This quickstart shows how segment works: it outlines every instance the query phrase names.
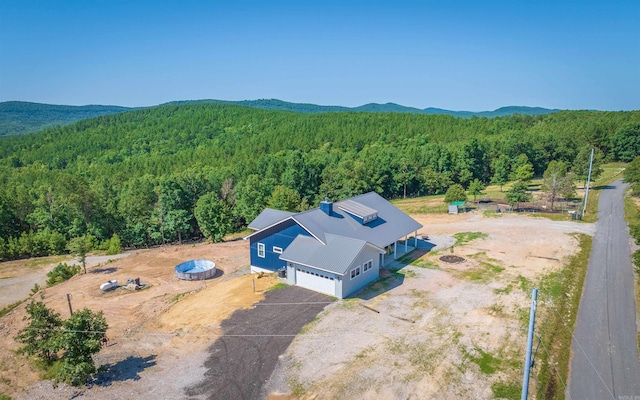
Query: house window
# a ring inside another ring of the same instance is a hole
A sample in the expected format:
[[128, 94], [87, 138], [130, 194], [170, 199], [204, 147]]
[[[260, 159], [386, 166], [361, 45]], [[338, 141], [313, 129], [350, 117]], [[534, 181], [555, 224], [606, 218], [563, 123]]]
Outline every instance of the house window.
[[363, 264], [363, 272], [366, 272], [372, 268], [372, 260], [369, 260]]
[[283, 250], [281, 247], [273, 246], [273, 252], [278, 254], [282, 254]]
[[360, 265], [352, 270], [351, 271], [351, 279], [353, 279], [360, 275]]
[[265, 245], [262, 243], [258, 243], [257, 245], [257, 249], [258, 257], [265, 258]]

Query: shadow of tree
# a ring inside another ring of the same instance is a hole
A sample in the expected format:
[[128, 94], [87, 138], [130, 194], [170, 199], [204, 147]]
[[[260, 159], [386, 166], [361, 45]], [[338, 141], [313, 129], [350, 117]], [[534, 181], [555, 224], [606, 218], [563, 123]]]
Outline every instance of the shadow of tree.
[[117, 267], [110, 267], [106, 268], [96, 268], [91, 270], [90, 273], [95, 274], [103, 274], [101, 273], [108, 274], [113, 273], [119, 270], [121, 268]]
[[141, 378], [139, 373], [144, 370], [155, 365], [156, 365], [156, 355], [150, 355], [146, 357], [140, 357], [130, 356], [122, 360], [112, 364], [106, 364], [99, 368], [104, 371], [97, 373], [94, 383], [99, 386], [110, 386], [113, 382], [131, 380], [136, 381]]

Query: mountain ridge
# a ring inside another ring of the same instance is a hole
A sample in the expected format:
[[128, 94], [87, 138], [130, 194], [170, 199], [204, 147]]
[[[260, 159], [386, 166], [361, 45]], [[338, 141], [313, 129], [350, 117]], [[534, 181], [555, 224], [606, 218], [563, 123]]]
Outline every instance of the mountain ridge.
[[109, 105], [92, 105], [76, 106], [17, 101], [0, 102], [0, 137], [34, 133], [50, 127], [68, 125], [84, 119], [147, 108], [193, 104], [211, 103], [218, 104], [231, 104], [267, 110], [275, 110], [302, 113], [355, 112], [388, 113], [435, 114], [449, 115], [460, 118], [482, 117], [491, 118], [520, 114], [533, 116], [557, 112], [562, 110], [538, 107], [518, 106], [505, 106], [492, 111], [456, 111], [430, 107], [423, 109], [405, 106], [391, 102], [383, 103], [369, 103], [355, 107], [351, 107], [332, 105], [320, 105], [309, 103], [296, 103], [275, 99], [264, 99], [233, 101], [229, 100], [202, 99], [200, 100], [185, 100], [173, 101], [149, 107], [128, 107]]

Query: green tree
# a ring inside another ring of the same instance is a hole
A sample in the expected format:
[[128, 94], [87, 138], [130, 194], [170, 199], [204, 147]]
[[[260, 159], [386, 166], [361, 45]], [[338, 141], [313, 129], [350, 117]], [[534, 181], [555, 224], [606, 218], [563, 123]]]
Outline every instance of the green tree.
[[453, 183], [450, 178], [448, 173], [434, 171], [432, 168], [425, 168], [419, 176], [420, 180], [427, 195], [430, 195], [444, 192]]
[[[586, 189], [589, 172], [589, 167], [591, 155], [591, 148], [587, 145], [586, 147], [582, 147], [576, 156], [572, 165], [571, 170], [575, 175], [577, 179], [579, 179], [584, 182], [584, 186]], [[594, 152], [593, 162], [591, 176], [592, 181], [596, 180], [603, 172], [602, 166], [604, 155], [602, 151], [596, 148]]]
[[234, 212], [238, 217], [243, 218], [246, 223], [250, 223], [267, 206], [268, 200], [275, 186], [275, 182], [273, 179], [263, 178], [256, 174], [250, 174], [244, 181], [239, 183], [236, 188], [236, 205]]
[[632, 191], [632, 195], [636, 196], [640, 196], [640, 156], [636, 156], [627, 166], [624, 171], [623, 176], [623, 180], [629, 183]]
[[85, 274], [87, 273], [86, 268], [86, 257], [88, 253], [94, 248], [95, 244], [95, 238], [91, 235], [83, 235], [85, 236], [72, 238], [67, 244], [67, 248], [71, 253], [77, 257], [77, 259], [81, 264]]
[[612, 151], [615, 159], [625, 162], [631, 162], [636, 156], [640, 155], [640, 123], [635, 124], [629, 124], [619, 129], [611, 138], [612, 146]]
[[220, 200], [216, 192], [210, 192], [200, 197], [195, 206], [194, 213], [199, 226], [204, 236], [215, 242], [222, 241], [225, 235], [230, 232], [233, 225], [233, 218], [231, 210]]
[[566, 195], [574, 192], [574, 175], [568, 172], [566, 164], [561, 161], [552, 160], [549, 164], [543, 175], [543, 182], [541, 188], [542, 191], [548, 194], [551, 202], [551, 210], [554, 210], [555, 199], [560, 195]]
[[44, 303], [31, 301], [26, 307], [27, 315], [23, 319], [29, 321], [29, 324], [19, 332], [15, 339], [24, 346], [19, 349], [20, 353], [35, 357], [46, 364], [50, 364], [57, 359], [58, 352], [61, 348], [60, 338], [62, 333], [61, 328], [63, 324], [62, 320], [59, 314], [46, 307]]
[[491, 182], [500, 186], [500, 192], [502, 192], [504, 185], [508, 182], [509, 174], [509, 161], [507, 155], [501, 155], [498, 157], [493, 159], [492, 166], [494, 173], [491, 179]]
[[58, 380], [74, 386], [83, 385], [96, 370], [92, 355], [98, 353], [102, 346], [102, 340], [108, 328], [108, 325], [102, 311], [95, 313], [85, 307], [84, 309], [75, 312], [63, 325], [64, 330], [61, 337], [60, 341], [64, 350], [62, 365], [56, 378]]
[[120, 239], [118, 235], [114, 233], [110, 239], [109, 238], [109, 242], [106, 253], [108, 255], [113, 255], [122, 253], [122, 248]]
[[467, 196], [466, 192], [461, 184], [452, 184], [448, 189], [445, 195], [444, 202], [448, 203], [460, 201], [467, 201]]
[[520, 154], [516, 159], [513, 164], [511, 168], [511, 179], [514, 180], [527, 181], [533, 178], [534, 174], [534, 170], [533, 166], [530, 162], [526, 154]]
[[301, 205], [301, 198], [299, 194], [293, 190], [281, 185], [277, 185], [274, 189], [271, 195], [268, 200], [268, 207], [276, 209], [286, 211], [298, 211]]
[[520, 181], [515, 182], [507, 192], [505, 197], [511, 206], [517, 205], [517, 208], [519, 208], [519, 203], [526, 202], [531, 200], [531, 195], [528, 191], [528, 185], [526, 182], [518, 180]]
[[469, 185], [468, 190], [469, 194], [473, 195], [474, 201], [475, 203], [477, 199], [477, 196], [484, 194], [484, 189], [485, 191], [486, 187], [479, 179], [474, 179]]

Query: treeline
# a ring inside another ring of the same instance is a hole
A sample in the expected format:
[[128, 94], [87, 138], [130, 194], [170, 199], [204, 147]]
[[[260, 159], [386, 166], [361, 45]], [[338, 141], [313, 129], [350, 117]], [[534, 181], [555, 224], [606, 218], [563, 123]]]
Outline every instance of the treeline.
[[[551, 160], [563, 161], [580, 178], [585, 179], [590, 148], [597, 148], [597, 156], [606, 160], [631, 161], [640, 151], [640, 112], [560, 112], [547, 115], [460, 119], [449, 116], [384, 113], [341, 113], [307, 114], [253, 109], [234, 105], [196, 104], [163, 106], [85, 120], [66, 127], [45, 130], [38, 134], [0, 140], [0, 258], [5, 259], [33, 255], [51, 252], [65, 251], [61, 241], [89, 234], [104, 243], [116, 233], [124, 246], [146, 246], [209, 236], [217, 241], [226, 233], [243, 227], [266, 206], [298, 211], [315, 205], [326, 196], [336, 200], [373, 190], [387, 198], [442, 193], [454, 183], [467, 187], [474, 179], [501, 184], [524, 173], [541, 176]], [[37, 247], [29, 247], [30, 236]]]

